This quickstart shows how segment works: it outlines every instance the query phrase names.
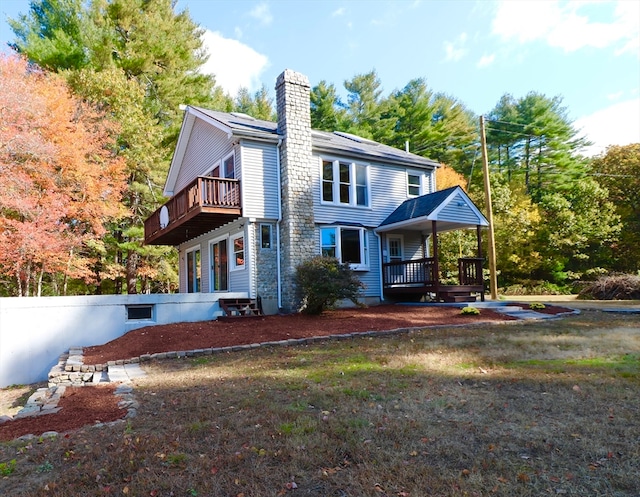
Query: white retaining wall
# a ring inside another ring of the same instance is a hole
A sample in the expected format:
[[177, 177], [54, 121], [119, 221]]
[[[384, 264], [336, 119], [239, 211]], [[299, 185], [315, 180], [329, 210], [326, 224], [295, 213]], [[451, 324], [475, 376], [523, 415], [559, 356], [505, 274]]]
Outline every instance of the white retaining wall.
[[[0, 298], [0, 388], [16, 384], [27, 384], [46, 380], [49, 370], [57, 362], [60, 355], [68, 350], [70, 346], [86, 346], [103, 344], [123, 335], [128, 331], [150, 325], [211, 320], [222, 314], [218, 301], [218, 295], [207, 293], [190, 294], [115, 295], [105, 296], [41, 297]], [[127, 319], [129, 306], [151, 306], [152, 319]], [[223, 298], [245, 298], [247, 293], [225, 293]]]

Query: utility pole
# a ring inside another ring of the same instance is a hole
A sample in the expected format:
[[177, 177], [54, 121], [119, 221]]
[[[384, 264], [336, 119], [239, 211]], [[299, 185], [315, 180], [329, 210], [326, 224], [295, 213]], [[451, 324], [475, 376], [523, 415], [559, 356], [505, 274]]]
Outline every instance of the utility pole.
[[480, 129], [482, 157], [484, 181], [485, 195], [485, 201], [487, 208], [487, 217], [489, 224], [489, 231], [488, 250], [490, 277], [490, 291], [492, 300], [497, 300], [497, 283], [496, 262], [495, 241], [491, 194], [486, 139], [484, 116], [480, 115]]

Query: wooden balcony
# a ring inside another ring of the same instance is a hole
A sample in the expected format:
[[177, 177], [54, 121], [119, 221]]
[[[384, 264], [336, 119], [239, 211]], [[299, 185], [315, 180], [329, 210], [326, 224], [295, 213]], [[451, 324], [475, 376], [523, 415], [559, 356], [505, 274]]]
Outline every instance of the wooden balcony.
[[145, 220], [145, 244], [156, 245], [178, 245], [236, 219], [242, 215], [242, 210], [240, 194], [240, 185], [239, 180], [209, 177], [198, 177]]
[[475, 297], [471, 297], [471, 293], [479, 293], [483, 300], [484, 285], [482, 269], [483, 258], [462, 258], [458, 260], [458, 285], [441, 284], [437, 261], [434, 257], [421, 259], [383, 263], [383, 285], [384, 293], [390, 296], [423, 296], [429, 294], [434, 294], [436, 299], [450, 302], [463, 301], [475, 301]]

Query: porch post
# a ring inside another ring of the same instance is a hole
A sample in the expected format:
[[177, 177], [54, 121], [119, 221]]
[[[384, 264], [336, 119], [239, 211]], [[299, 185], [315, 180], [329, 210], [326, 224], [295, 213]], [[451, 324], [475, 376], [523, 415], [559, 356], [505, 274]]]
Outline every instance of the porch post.
[[436, 296], [436, 300], [438, 300], [439, 288], [439, 269], [438, 254], [437, 225], [437, 221], [433, 220], [432, 223], [433, 250], [435, 284], [434, 285]]

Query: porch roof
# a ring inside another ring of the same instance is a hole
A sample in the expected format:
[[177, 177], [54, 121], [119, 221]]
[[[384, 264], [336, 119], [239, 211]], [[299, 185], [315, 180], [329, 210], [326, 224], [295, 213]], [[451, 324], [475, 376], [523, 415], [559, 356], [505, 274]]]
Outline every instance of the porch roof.
[[487, 220], [461, 187], [457, 186], [407, 200], [403, 203], [382, 222], [375, 231], [380, 232], [387, 232], [401, 229], [412, 230], [417, 230], [430, 233], [432, 229], [432, 221], [438, 221], [437, 231], [447, 231], [489, 225]]

